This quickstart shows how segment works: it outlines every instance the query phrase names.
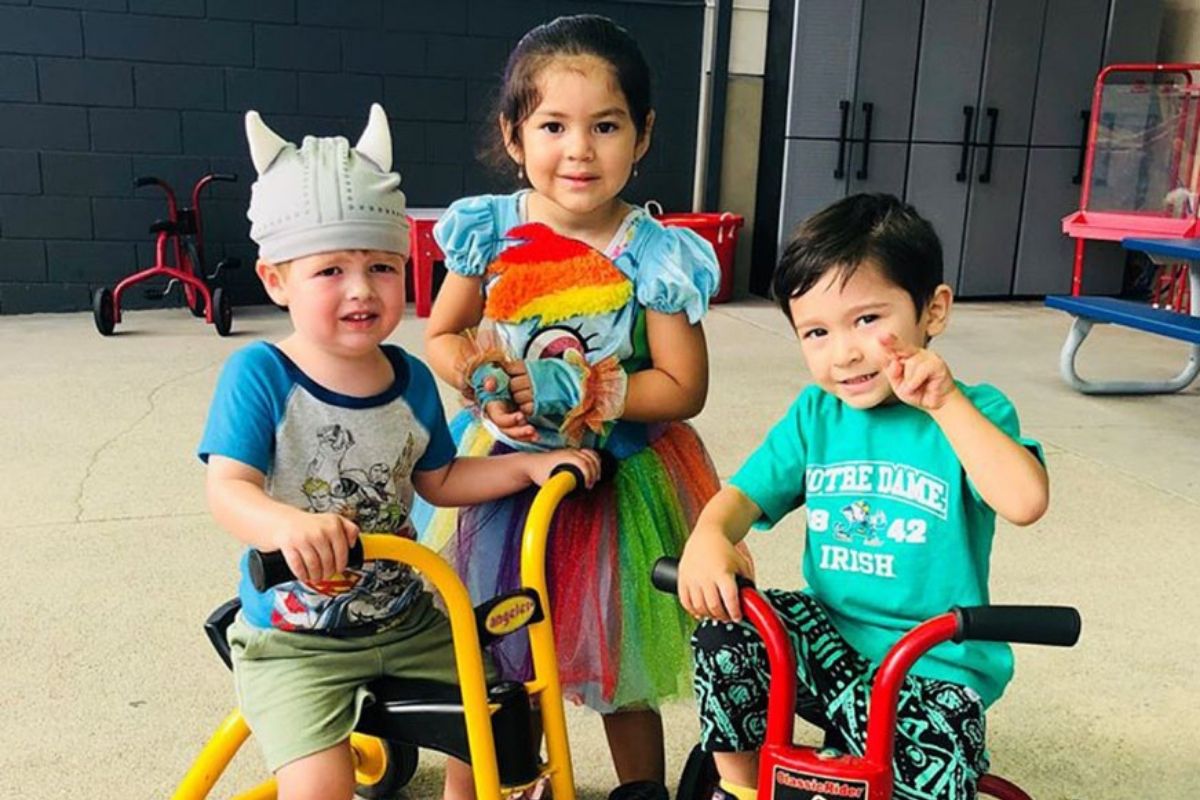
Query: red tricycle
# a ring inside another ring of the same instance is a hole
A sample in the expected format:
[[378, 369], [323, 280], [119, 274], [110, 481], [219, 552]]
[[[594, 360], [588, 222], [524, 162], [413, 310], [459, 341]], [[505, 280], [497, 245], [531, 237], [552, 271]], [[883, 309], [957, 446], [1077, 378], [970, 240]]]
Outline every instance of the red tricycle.
[[[765, 740], [759, 754], [758, 796], [767, 800], [814, 800], [819, 797], [864, 800], [890, 800], [893, 796], [893, 751], [899, 690], [910, 668], [925, 653], [942, 642], [972, 640], [1069, 646], [1077, 642], [1082, 624], [1077, 610], [1070, 607], [1038, 606], [992, 606], [958, 607], [928, 620], [906, 633], [891, 649], [877, 668], [869, 702], [865, 754], [860, 757], [826, 749], [794, 745], [793, 734], [796, 709], [796, 657], [785, 629], [770, 603], [757, 591], [751, 581], [739, 577], [739, 599], [746, 617], [766, 644], [770, 678]], [[711, 755], [695, 748], [680, 781], [677, 800], [710, 800], [718, 780]], [[1031, 800], [1028, 794], [1007, 780], [990, 774], [979, 779], [978, 792], [1003, 800]], [[674, 594], [676, 590], [678, 559], [662, 558], [655, 565], [652, 580], [657, 589]]]
[[[199, 198], [203, 188], [215, 181], [237, 182], [236, 174], [214, 173], [203, 176], [193, 187], [190, 206], [179, 207], [173, 190], [165, 181], [153, 176], [137, 177], [134, 182], [135, 187], [156, 186], [166, 193], [168, 217], [155, 221], [148, 230], [156, 236], [155, 265], [123, 278], [112, 291], [105, 286], [94, 291], [92, 302], [95, 325], [102, 335], [109, 336], [121, 319], [121, 295], [135, 284], [161, 275], [169, 279], [165, 289], [147, 291], [147, 296], [157, 300], [165, 297], [177, 283], [182, 286], [186, 304], [193, 314], [213, 324], [219, 336], [228, 336], [232, 327], [232, 310], [228, 296], [221, 287], [210, 289], [209, 283], [216, 279], [220, 272], [238, 267], [241, 263], [235, 258], [227, 258], [218, 263], [212, 273], [206, 273]], [[167, 261], [167, 250], [172, 249], [173, 263]]]

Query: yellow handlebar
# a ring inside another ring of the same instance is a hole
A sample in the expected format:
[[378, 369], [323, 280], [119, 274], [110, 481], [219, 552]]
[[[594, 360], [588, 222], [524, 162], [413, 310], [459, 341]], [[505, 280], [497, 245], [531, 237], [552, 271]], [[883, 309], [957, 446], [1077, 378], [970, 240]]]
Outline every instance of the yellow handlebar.
[[409, 564], [423, 575], [441, 595], [449, 618], [464, 712], [469, 749], [472, 756], [472, 768], [478, 800], [501, 800], [499, 775], [493, 734], [488, 707], [488, 697], [481, 650], [473, 607], [467, 589], [449, 564], [430, 549], [413, 541], [392, 535], [365, 534], [360, 537], [363, 545], [364, 560], [391, 560]]
[[577, 474], [566, 469], [553, 475], [538, 492], [527, 516], [522, 540], [521, 563], [521, 581], [524, 586], [536, 589], [545, 618], [529, 627], [530, 647], [535, 677], [528, 688], [531, 695], [541, 691], [541, 713], [546, 741], [547, 769], [550, 775], [552, 794], [555, 799], [574, 800], [575, 794], [573, 774], [552, 623], [552, 615], [546, 580], [546, 555], [550, 524], [561, 501], [577, 488]]

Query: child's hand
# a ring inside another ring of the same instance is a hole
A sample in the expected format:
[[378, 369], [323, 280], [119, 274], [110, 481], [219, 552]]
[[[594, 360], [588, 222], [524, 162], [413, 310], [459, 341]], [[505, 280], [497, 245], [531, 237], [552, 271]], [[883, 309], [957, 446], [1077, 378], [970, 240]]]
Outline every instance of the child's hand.
[[888, 357], [884, 372], [896, 396], [904, 403], [928, 411], [939, 410], [957, 388], [948, 366], [937, 353], [902, 342], [892, 333], [880, 338], [880, 343]]
[[735, 575], [753, 576], [753, 568], [749, 562], [718, 528], [698, 528], [687, 540], [679, 565], [677, 588], [681, 604], [696, 619], [709, 618], [725, 622], [740, 622], [742, 618]]
[[300, 512], [291, 518], [276, 542], [288, 565], [299, 581], [312, 583], [328, 579], [346, 568], [349, 549], [357, 540], [360, 530], [355, 523], [337, 514]]
[[[516, 441], [536, 441], [538, 437], [536, 430], [528, 421], [527, 413], [512, 403], [501, 400], [494, 400], [483, 405], [482, 412], [503, 434]], [[484, 390], [493, 392], [496, 387], [496, 380], [490, 377], [484, 380]], [[520, 374], [524, 375], [524, 365], [520, 363]], [[509, 363], [503, 366], [511, 376]], [[510, 391], [514, 388], [510, 381]], [[530, 403], [530, 412], [533, 404]]]
[[591, 489], [601, 475], [601, 463], [599, 455], [593, 450], [562, 449], [544, 453], [526, 455], [528, 462], [528, 475], [531, 481], [537, 485], [543, 485], [549, 478], [555, 467], [564, 464], [569, 464], [578, 468], [584, 477], [585, 488]]
[[510, 389], [514, 402], [518, 408], [526, 417], [532, 416], [534, 408], [532, 383], [523, 360], [506, 362], [503, 366], [510, 379]]
[[[484, 404], [481, 412], [506, 436], [517, 441], [536, 441], [538, 437], [536, 430], [528, 421], [528, 417], [532, 412], [532, 393], [528, 390], [529, 384], [523, 362], [506, 362], [501, 365], [510, 378], [514, 375], [524, 376], [524, 394], [528, 395], [529, 401], [526, 408], [501, 400], [494, 400]], [[496, 379], [489, 377], [484, 380], [483, 387], [485, 391], [494, 391], [496, 387]], [[515, 398], [515, 388], [510, 379], [509, 389]]]

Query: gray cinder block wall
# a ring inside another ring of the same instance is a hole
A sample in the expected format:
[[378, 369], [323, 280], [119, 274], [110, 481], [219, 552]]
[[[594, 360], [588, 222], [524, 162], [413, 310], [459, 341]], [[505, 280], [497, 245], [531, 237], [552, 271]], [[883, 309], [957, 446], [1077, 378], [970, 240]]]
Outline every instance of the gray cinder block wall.
[[[167, 216], [161, 191], [131, 185], [135, 176], [156, 175], [171, 183], [186, 203], [195, 180], [209, 171], [237, 172], [239, 184], [211, 184], [202, 204], [208, 260], [239, 256], [245, 266], [225, 280], [236, 303], [265, 302], [251, 271], [254, 256], [244, 212], [253, 175], [242, 136], [241, 116], [256, 107], [277, 131], [296, 142], [304, 134], [358, 136], [370, 102], [381, 101], [390, 115], [396, 161], [411, 206], [443, 206], [464, 194], [512, 189], [511, 178], [493, 175], [475, 159], [482, 127], [490, 124], [490, 104], [506, 55], [524, 30], [562, 13], [605, 13], [630, 29], [641, 43], [654, 70], [658, 119], [655, 144], [626, 196], [632, 200], [659, 199], [667, 209], [690, 209], [704, 0], [614, 0], [608, 3], [537, 0], [0, 0], [0, 314], [89, 309], [91, 291], [154, 262], [149, 223]], [[138, 288], [126, 295], [129, 307], [153, 305]]]

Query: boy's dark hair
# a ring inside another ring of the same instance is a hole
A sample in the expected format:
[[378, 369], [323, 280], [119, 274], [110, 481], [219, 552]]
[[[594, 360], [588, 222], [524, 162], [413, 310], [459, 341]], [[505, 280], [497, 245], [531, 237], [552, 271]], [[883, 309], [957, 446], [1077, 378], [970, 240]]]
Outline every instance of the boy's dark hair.
[[[559, 17], [534, 28], [522, 37], [508, 58], [491, 120], [501, 117], [511, 125], [514, 142], [520, 143], [519, 127], [541, 103], [537, 81], [542, 70], [558, 57], [594, 56], [606, 62], [612, 69], [616, 80], [625, 98], [640, 141], [645, 132], [651, 109], [651, 82], [649, 66], [635, 40], [625, 29], [606, 17], [588, 14]], [[492, 125], [483, 152], [483, 159], [500, 173], [507, 173], [511, 165], [499, 126]]]
[[850, 196], [829, 206], [806, 219], [794, 232], [777, 264], [772, 281], [772, 293], [788, 319], [792, 320], [790, 300], [807, 292], [830, 270], [841, 270], [843, 286], [864, 262], [875, 264], [889, 281], [905, 290], [911, 297], [919, 316], [943, 279], [943, 258], [941, 244], [931, 224], [912, 207], [892, 195], [863, 193]]

